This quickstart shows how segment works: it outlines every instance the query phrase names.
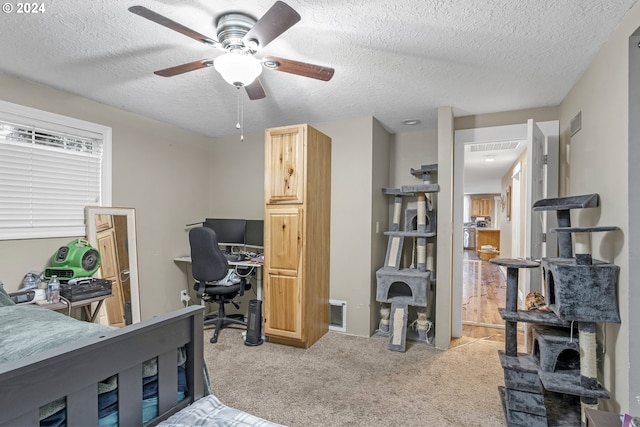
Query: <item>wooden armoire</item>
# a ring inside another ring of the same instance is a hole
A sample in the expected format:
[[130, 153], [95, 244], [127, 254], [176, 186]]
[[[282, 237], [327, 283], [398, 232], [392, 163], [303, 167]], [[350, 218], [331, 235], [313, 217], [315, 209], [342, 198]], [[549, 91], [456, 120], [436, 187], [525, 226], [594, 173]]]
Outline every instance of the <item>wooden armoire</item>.
[[273, 342], [308, 348], [328, 331], [329, 323], [330, 221], [331, 183], [331, 139], [309, 125], [296, 125], [269, 129], [265, 130], [265, 187], [263, 301], [264, 334]]

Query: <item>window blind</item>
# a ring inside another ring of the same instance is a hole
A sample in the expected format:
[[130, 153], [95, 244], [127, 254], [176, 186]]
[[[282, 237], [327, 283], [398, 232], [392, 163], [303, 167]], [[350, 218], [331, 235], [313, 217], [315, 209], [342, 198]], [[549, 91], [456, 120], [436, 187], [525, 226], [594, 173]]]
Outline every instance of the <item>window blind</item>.
[[103, 134], [59, 123], [0, 113], [0, 239], [11, 239], [85, 236], [84, 206], [103, 206], [103, 166], [105, 142]]

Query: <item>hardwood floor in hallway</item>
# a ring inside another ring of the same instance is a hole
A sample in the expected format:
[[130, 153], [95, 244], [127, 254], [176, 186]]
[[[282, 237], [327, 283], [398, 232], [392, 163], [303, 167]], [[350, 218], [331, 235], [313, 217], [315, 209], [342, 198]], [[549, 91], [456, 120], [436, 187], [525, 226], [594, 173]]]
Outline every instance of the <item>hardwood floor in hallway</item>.
[[[452, 339], [451, 346], [461, 345], [467, 342], [482, 339], [504, 342], [504, 323], [497, 309], [505, 306], [506, 298], [506, 273], [498, 266], [486, 261], [480, 260], [475, 250], [465, 250], [463, 260], [463, 281], [462, 334], [461, 338]], [[519, 344], [523, 343], [523, 333], [519, 330], [518, 335]]]
[[504, 323], [498, 312], [498, 308], [505, 306], [506, 294], [506, 278], [500, 267], [487, 261], [480, 260], [474, 250], [465, 250], [463, 262], [463, 296], [462, 319], [464, 324], [487, 327], [496, 326], [503, 327]]

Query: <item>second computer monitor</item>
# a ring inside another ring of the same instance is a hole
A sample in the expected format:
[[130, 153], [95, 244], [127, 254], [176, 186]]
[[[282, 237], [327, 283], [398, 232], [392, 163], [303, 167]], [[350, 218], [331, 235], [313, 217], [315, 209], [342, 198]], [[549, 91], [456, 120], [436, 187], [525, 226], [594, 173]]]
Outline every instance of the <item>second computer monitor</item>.
[[247, 248], [251, 248], [262, 249], [264, 245], [263, 241], [264, 231], [264, 220], [246, 220], [245, 245]]
[[204, 223], [204, 227], [212, 228], [215, 232], [219, 245], [228, 246], [244, 246], [245, 242], [245, 238], [246, 220], [242, 219], [229, 219], [207, 218]]

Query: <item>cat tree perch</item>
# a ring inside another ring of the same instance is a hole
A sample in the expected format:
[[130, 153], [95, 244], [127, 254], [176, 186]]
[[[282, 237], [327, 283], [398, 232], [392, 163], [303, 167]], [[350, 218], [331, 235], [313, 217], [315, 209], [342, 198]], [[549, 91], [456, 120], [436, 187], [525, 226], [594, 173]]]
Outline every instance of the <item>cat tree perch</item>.
[[[597, 381], [596, 322], [620, 323], [617, 300], [617, 279], [619, 266], [592, 258], [590, 245], [591, 233], [614, 231], [619, 227], [571, 227], [570, 210], [599, 207], [599, 195], [593, 194], [580, 196], [539, 200], [533, 206], [534, 211], [556, 210], [559, 227], [549, 230], [558, 233], [559, 257], [541, 259], [545, 284], [545, 300], [550, 312], [533, 312], [517, 310], [518, 268], [537, 268], [539, 263], [527, 260], [493, 259], [489, 262], [507, 267], [508, 274], [506, 307], [499, 311], [506, 323], [505, 350], [499, 354], [504, 371], [505, 385], [500, 390], [508, 426], [578, 425], [584, 422], [584, 407], [597, 407], [598, 398], [610, 398], [609, 393]], [[533, 323], [533, 348], [530, 355], [518, 354], [515, 328], [518, 322]], [[580, 401], [572, 403], [571, 397]], [[575, 256], [572, 235], [575, 240]]]
[[[390, 304], [389, 341], [388, 349], [396, 351], [405, 351], [409, 306], [427, 307], [429, 294], [435, 275], [435, 245], [427, 242], [427, 238], [436, 236], [435, 214], [429, 195], [439, 191], [439, 185], [431, 183], [431, 175], [437, 171], [437, 165], [424, 165], [419, 169], [411, 169], [411, 174], [423, 180], [421, 184], [403, 186], [399, 188], [383, 188], [383, 194], [394, 195], [394, 206], [391, 230], [383, 233], [389, 237], [385, 261], [385, 265], [376, 272], [377, 285], [376, 298], [378, 302]], [[416, 238], [416, 257], [417, 263], [409, 268], [402, 268], [401, 264], [404, 241], [407, 237]], [[405, 230], [401, 231], [400, 224], [403, 202], [405, 197], [413, 197], [417, 199], [415, 210], [407, 209], [405, 213]]]

